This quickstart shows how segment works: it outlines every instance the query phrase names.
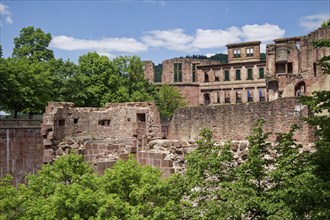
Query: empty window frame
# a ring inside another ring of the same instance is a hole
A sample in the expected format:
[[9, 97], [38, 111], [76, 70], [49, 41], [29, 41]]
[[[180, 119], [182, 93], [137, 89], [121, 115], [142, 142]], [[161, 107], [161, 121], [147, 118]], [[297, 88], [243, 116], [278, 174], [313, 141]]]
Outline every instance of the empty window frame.
[[240, 69], [236, 69], [236, 80], [241, 80], [241, 74]]
[[265, 101], [265, 91], [264, 93], [263, 89], [259, 89], [259, 101], [261, 102]]
[[236, 91], [236, 103], [241, 103], [242, 101], [241, 95], [241, 91]]
[[161, 82], [162, 80], [162, 64], [160, 64], [154, 67], [154, 82]]
[[197, 64], [192, 64], [192, 82], [196, 82], [196, 68]]
[[293, 72], [292, 63], [293, 62], [289, 62], [288, 64], [287, 62], [287, 73], [292, 73]]
[[219, 91], [215, 94], [217, 94], [217, 103], [220, 103], [221, 99], [220, 98], [220, 91]]
[[240, 54], [240, 49], [235, 49], [233, 50], [234, 52], [234, 58], [240, 58], [241, 57]]
[[314, 77], [316, 77], [317, 72], [316, 63], [314, 61], [313, 65], [313, 69]]
[[298, 83], [295, 87], [295, 96], [298, 97], [303, 96], [305, 95], [306, 87], [305, 83], [303, 82]]
[[253, 102], [253, 91], [250, 89], [248, 89], [247, 92], [247, 98], [248, 102]]
[[174, 63], [174, 82], [182, 82], [182, 63]]
[[260, 67], [262, 68], [259, 68], [259, 79], [264, 79], [265, 78], [264, 73], [264, 68]]
[[209, 82], [209, 77], [208, 73], [204, 72], [204, 82]]
[[252, 48], [247, 48], [246, 51], [246, 57], [253, 57], [254, 51], [254, 49]]
[[108, 119], [103, 119], [98, 121], [98, 125], [103, 126], [110, 126], [110, 120]]
[[79, 120], [78, 118], [74, 118], [74, 124], [77, 124]]
[[225, 70], [224, 73], [224, 81], [230, 81], [230, 79], [229, 70]]
[[286, 64], [284, 63], [276, 63], [275, 67], [276, 71], [277, 74], [286, 73]]
[[210, 94], [206, 93], [204, 95], [204, 103], [206, 106], [209, 105], [211, 100], [210, 99]]
[[249, 80], [253, 80], [253, 73], [252, 68], [249, 68], [248, 70], [247, 79]]
[[220, 80], [220, 72], [218, 71], [214, 71], [214, 76], [215, 76], [214, 80], [215, 82], [219, 82]]
[[230, 103], [230, 91], [225, 91], [225, 103]]
[[146, 113], [137, 113], [137, 121], [140, 122], [146, 122]]

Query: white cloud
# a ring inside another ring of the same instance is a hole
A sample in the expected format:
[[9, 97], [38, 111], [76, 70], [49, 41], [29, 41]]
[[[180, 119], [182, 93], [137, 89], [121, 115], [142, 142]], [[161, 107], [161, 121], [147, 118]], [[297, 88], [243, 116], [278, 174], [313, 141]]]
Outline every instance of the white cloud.
[[246, 25], [241, 28], [242, 30], [242, 37], [244, 41], [255, 41], [259, 40], [263, 42], [266, 42], [271, 41], [277, 38], [281, 38], [284, 37], [285, 31], [285, 30], [280, 28], [278, 25], [274, 25], [266, 23], [262, 25], [255, 24], [253, 25]]
[[12, 18], [9, 16], [7, 18], [6, 16], [5, 22], [8, 24], [12, 24], [13, 22]]
[[3, 15], [10, 15], [11, 14], [9, 10], [8, 11], [8, 6], [4, 5], [5, 4], [0, 3], [0, 14]]
[[204, 55], [209, 58], [210, 58], [210, 57], [215, 55], [215, 53], [208, 53]]
[[54, 36], [51, 43], [51, 47], [70, 51], [75, 50], [95, 50], [123, 52], [130, 53], [134, 53], [146, 51], [148, 49], [147, 46], [133, 38], [106, 38], [98, 40], [94, 40], [78, 39], [72, 37], [64, 36]]
[[300, 20], [300, 26], [304, 27], [305, 29], [309, 31], [319, 28], [322, 22], [330, 18], [329, 14], [320, 14], [318, 15], [313, 15], [303, 16]]
[[103, 52], [97, 51], [96, 53], [100, 55], [101, 56], [105, 56], [109, 58], [110, 59], [116, 58], [115, 57], [115, 55], [113, 55], [108, 52]]
[[143, 37], [142, 35], [142, 40], [147, 46], [152, 47], [162, 47], [170, 50], [183, 51], [190, 51], [194, 49], [191, 45], [191, 44], [194, 38], [195, 37], [191, 36], [185, 34], [183, 29], [174, 29], [170, 30], [156, 30], [147, 32]]
[[8, 24], [12, 24], [13, 22], [11, 15], [11, 12], [9, 11], [9, 7], [1, 3], [0, 4], [0, 15], [5, 17], [5, 23]]
[[216, 48], [223, 47], [227, 44], [232, 43], [237, 43], [241, 41], [239, 37], [240, 37], [241, 33], [240, 29], [236, 27], [231, 27], [224, 30], [211, 30], [197, 29], [196, 32], [195, 38], [193, 42], [193, 46], [199, 49]]
[[[240, 27], [233, 26], [226, 29], [198, 29], [192, 34], [186, 34], [184, 30], [179, 28], [167, 30], [154, 30], [146, 32], [139, 39], [131, 38], [105, 38], [97, 40], [79, 39], [68, 36], [54, 36], [51, 45], [54, 48], [66, 50], [88, 50], [99, 51], [99, 54], [103, 54], [109, 56], [111, 59], [113, 53], [120, 52], [129, 54], [147, 51], [149, 48], [164, 49], [175, 51], [180, 51], [188, 53], [197, 52], [203, 49], [211, 49], [220, 48], [221, 50], [225, 50], [225, 44], [238, 43], [244, 41], [253, 41], [258, 40], [262, 41], [261, 47], [261, 51], [265, 52], [265, 45], [274, 39], [284, 37], [285, 30], [276, 25], [266, 23], [259, 25], [260, 24], [247, 25]], [[227, 54], [227, 51], [222, 52]]]

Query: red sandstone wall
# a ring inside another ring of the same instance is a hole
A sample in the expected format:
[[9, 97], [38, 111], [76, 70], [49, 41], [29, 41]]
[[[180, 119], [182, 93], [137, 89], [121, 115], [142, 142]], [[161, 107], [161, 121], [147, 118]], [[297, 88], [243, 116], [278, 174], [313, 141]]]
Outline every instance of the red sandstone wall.
[[143, 61], [144, 65], [144, 75], [145, 79], [147, 79], [150, 83], [154, 83], [154, 71], [155, 73], [154, 67], [154, 63], [151, 61]]
[[296, 98], [284, 98], [269, 102], [264, 102], [245, 104], [225, 105], [221, 105], [205, 107], [197, 107], [181, 109], [177, 110], [174, 115], [170, 125], [168, 139], [191, 140], [196, 140], [201, 129], [208, 128], [214, 132], [214, 139], [219, 142], [229, 140], [245, 140], [248, 135], [250, 135], [254, 125], [258, 118], [264, 118], [266, 122], [263, 130], [274, 133], [270, 137], [270, 141], [275, 141], [277, 133], [288, 132], [291, 125], [298, 124], [302, 128], [296, 133], [295, 137], [299, 142], [306, 143], [312, 141], [313, 133], [312, 128], [302, 121], [302, 118], [307, 117], [309, 113], [308, 107], [302, 107]]
[[200, 96], [199, 98], [200, 90], [200, 89], [198, 85], [175, 85], [179, 90], [181, 95], [184, 97], [187, 103], [187, 107], [196, 106], [197, 106], [201, 103], [199, 103]]
[[[8, 172], [14, 177], [14, 184], [24, 182], [24, 177], [28, 174], [35, 174], [40, 167], [43, 163], [43, 150], [42, 137], [40, 133], [40, 127], [32, 126], [26, 122], [22, 124], [18, 123], [20, 127], [14, 126], [13, 125], [18, 124], [14, 121], [11, 121], [15, 123], [8, 123], [8, 121], [0, 121], [0, 178], [5, 176]], [[11, 126], [8, 124], [12, 124]]]

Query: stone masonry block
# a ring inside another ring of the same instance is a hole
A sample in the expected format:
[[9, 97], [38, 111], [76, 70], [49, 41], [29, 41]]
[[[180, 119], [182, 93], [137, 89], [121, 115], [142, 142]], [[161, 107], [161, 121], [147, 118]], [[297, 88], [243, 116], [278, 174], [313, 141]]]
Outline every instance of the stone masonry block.
[[173, 167], [173, 161], [171, 160], [161, 160], [161, 167], [164, 168], [169, 167]]

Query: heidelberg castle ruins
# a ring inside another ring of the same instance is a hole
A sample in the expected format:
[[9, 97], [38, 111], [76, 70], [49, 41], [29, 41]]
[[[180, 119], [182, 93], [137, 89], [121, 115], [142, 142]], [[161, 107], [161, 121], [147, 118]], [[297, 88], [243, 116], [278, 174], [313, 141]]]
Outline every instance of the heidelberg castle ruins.
[[[14, 183], [24, 182], [25, 174], [36, 173], [43, 163], [52, 163], [56, 158], [68, 154], [72, 148], [83, 156], [85, 161], [91, 164], [96, 171], [101, 174], [120, 159], [127, 160], [129, 154], [135, 154], [137, 161], [144, 165], [150, 165], [161, 168], [164, 176], [184, 171], [184, 155], [196, 146], [195, 142], [199, 137], [199, 133], [202, 128], [212, 129], [214, 141], [221, 143], [232, 140], [231, 150], [239, 165], [247, 156], [248, 143], [246, 139], [258, 118], [264, 118], [266, 122], [264, 126], [265, 132], [272, 132], [267, 141], [275, 142], [278, 134], [289, 131], [292, 124], [300, 124], [300, 129], [296, 131], [295, 137], [299, 143], [303, 144], [303, 151], [310, 151], [314, 138], [314, 129], [301, 119], [309, 116], [310, 112], [306, 106], [302, 106], [295, 97], [303, 95], [311, 95], [312, 91], [330, 90], [330, 75], [323, 72], [319, 61], [325, 56], [330, 56], [330, 48], [314, 48], [312, 42], [321, 39], [330, 39], [330, 26], [313, 31], [306, 36], [277, 39], [266, 47], [266, 61], [260, 59], [260, 41], [248, 42], [228, 45], [228, 63], [224, 64], [216, 61], [186, 58], [180, 58], [163, 61], [161, 77], [156, 76], [152, 61], [145, 61], [145, 77], [151, 82], [157, 85], [166, 84], [176, 86], [187, 101], [189, 107], [176, 110], [166, 132], [163, 131], [164, 126], [161, 122], [159, 112], [154, 103], [110, 103], [101, 108], [75, 107], [73, 103], [61, 102], [63, 103], [49, 102], [45, 109], [42, 122], [27, 120], [0, 120], [0, 178], [9, 172], [14, 176]], [[269, 158], [274, 158], [275, 151], [269, 153]]]
[[186, 100], [188, 106], [192, 106], [216, 104], [237, 103], [271, 101], [283, 97], [295, 97], [303, 95], [311, 95], [312, 91], [325, 90], [330, 90], [330, 76], [324, 73], [319, 64], [321, 58], [330, 55], [330, 48], [325, 47], [317, 49], [313, 47], [312, 42], [319, 39], [330, 39], [330, 29], [329, 26], [325, 28], [320, 28], [304, 36], [275, 39], [273, 44], [268, 44], [266, 48], [266, 60], [260, 60], [260, 41], [246, 42], [226, 45], [228, 49], [228, 63], [223, 63], [206, 59], [182, 58], [177, 58], [163, 61], [161, 76], [156, 77], [154, 65], [152, 61], [144, 61], [145, 67], [144, 71], [145, 77], [151, 82], [157, 85], [165, 84], [169, 84], [177, 87]]

